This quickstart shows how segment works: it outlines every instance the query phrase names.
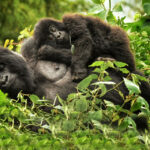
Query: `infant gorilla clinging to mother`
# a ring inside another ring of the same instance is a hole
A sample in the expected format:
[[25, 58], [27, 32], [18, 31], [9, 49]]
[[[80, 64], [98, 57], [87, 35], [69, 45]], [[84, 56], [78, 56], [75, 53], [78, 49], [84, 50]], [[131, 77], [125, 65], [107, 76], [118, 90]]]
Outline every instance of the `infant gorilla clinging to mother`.
[[[117, 27], [111, 27], [110, 25], [106, 24], [99, 19], [92, 17], [78, 15], [74, 15], [67, 15], [63, 17], [63, 22], [57, 20], [51, 19], [43, 19], [38, 22], [35, 27], [34, 31], [34, 35], [25, 42], [22, 47], [22, 55], [26, 58], [27, 62], [35, 72], [35, 77], [39, 80], [37, 81], [43, 83], [49, 81], [60, 87], [60, 88], [67, 84], [72, 85], [72, 84], [76, 85], [72, 80], [78, 81], [78, 79], [82, 79], [90, 73], [88, 66], [90, 64], [98, 57], [109, 59], [113, 59], [124, 62], [128, 64], [128, 69], [134, 73], [141, 74], [135, 70], [135, 65], [134, 58], [130, 50], [129, 46], [129, 42], [126, 34], [121, 28]], [[148, 101], [150, 96], [150, 87], [147, 82], [142, 81], [140, 86], [142, 91], [141, 95]], [[111, 92], [104, 97], [116, 104], [120, 104], [124, 101], [119, 97], [116, 92]], [[113, 81], [117, 83], [121, 82], [123, 75], [118, 72], [114, 70], [109, 70], [110, 75]], [[122, 84], [121, 87], [122, 91], [126, 96], [128, 93], [126, 87]], [[74, 45], [75, 49], [73, 55], [70, 50], [72, 44]], [[65, 73], [65, 80], [61, 80]], [[54, 75], [51, 75], [53, 71]], [[57, 79], [61, 79], [60, 81]]]
[[[124, 62], [128, 64], [128, 68], [131, 72], [135, 70], [135, 65], [134, 58], [130, 50], [128, 38], [125, 32], [120, 28], [115, 26], [115, 27], [105, 23], [101, 20], [93, 17], [79, 15], [75, 14], [71, 15], [70, 14], [63, 17], [63, 21], [60, 21], [52, 19], [43, 19], [38, 22], [35, 27], [34, 32], [33, 39], [34, 37], [35, 43], [36, 51], [38, 51], [39, 58], [45, 60], [45, 59], [55, 61], [62, 63], [66, 63], [66, 60], [69, 55], [70, 58], [70, 50], [72, 45], [74, 45], [75, 49], [70, 63], [71, 67], [72, 76], [73, 80], [79, 80], [84, 78], [87, 74], [87, 69], [90, 64], [98, 57], [107, 57], [112, 58], [116, 60]], [[67, 52], [69, 48], [69, 53]], [[66, 56], [66, 58], [63, 57]]]
[[[129, 45], [128, 39], [126, 34], [121, 28], [117, 27], [112, 27], [99, 19], [93, 17], [85, 16], [75, 14], [73, 15], [68, 15], [64, 16], [62, 22], [57, 20], [46, 18], [48, 19], [43, 19], [39, 21], [36, 25], [34, 30], [34, 34], [32, 40], [34, 43], [32, 50], [22, 50], [23, 56], [29, 61], [31, 66], [34, 66], [38, 59], [55, 61], [57, 62], [66, 64], [67, 66], [71, 66], [72, 79], [76, 81], [83, 79], [88, 74], [87, 71], [88, 66], [98, 57], [105, 57], [112, 58], [116, 60], [124, 62], [128, 64], [128, 68], [131, 72], [135, 70], [135, 65], [134, 58], [130, 50]], [[73, 55], [70, 51], [72, 45], [74, 45], [75, 49]], [[71, 60], [67, 58], [71, 56]]]

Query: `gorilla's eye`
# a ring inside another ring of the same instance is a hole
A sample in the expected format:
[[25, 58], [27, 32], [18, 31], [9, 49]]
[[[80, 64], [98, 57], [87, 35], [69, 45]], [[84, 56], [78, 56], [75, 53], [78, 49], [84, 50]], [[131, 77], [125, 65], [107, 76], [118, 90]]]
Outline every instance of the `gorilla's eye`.
[[56, 32], [58, 30], [54, 27], [56, 26], [51, 25], [50, 27], [49, 25], [49, 31], [52, 32]]
[[0, 71], [3, 71], [4, 67], [4, 64], [0, 64]]

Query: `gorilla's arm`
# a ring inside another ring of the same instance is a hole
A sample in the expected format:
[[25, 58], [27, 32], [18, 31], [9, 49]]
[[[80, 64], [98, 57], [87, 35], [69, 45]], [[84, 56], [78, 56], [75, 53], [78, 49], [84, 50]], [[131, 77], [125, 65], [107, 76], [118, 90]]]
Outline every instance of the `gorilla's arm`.
[[22, 45], [21, 48], [21, 53], [26, 60], [29, 61], [34, 58], [37, 52], [37, 49], [35, 47], [35, 39], [34, 41], [33, 37], [31, 37], [29, 38], [24, 40]]
[[39, 50], [37, 56], [38, 54], [38, 59], [41, 60], [54, 61], [54, 62], [66, 64], [68, 66], [70, 66], [72, 57], [72, 54], [70, 50], [69, 49], [57, 48], [57, 49], [53, 47], [48, 45], [46, 45], [42, 46]]
[[89, 31], [87, 27], [85, 19], [80, 15], [76, 15], [72, 16], [73, 15], [67, 15], [63, 17], [63, 22], [68, 30], [69, 33], [71, 37], [71, 45], [72, 43], [75, 47], [75, 50], [72, 59], [72, 69], [73, 75], [76, 79], [76, 76], [81, 77], [85, 77], [87, 73], [85, 68], [87, 67], [87, 64], [92, 54], [92, 39]]

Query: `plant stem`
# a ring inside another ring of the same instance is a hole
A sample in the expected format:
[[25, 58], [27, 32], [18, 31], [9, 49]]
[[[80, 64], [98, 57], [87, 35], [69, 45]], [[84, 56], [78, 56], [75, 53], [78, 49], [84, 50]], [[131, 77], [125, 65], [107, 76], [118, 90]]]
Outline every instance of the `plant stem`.
[[111, 0], [109, 0], [109, 11], [111, 11]]

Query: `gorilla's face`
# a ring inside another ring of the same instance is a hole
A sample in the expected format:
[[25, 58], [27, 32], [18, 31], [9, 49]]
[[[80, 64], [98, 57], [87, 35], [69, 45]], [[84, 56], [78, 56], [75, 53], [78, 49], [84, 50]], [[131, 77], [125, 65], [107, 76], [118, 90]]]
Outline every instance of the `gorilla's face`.
[[2, 48], [0, 46], [0, 89], [4, 92], [8, 93], [8, 96], [12, 98], [16, 98], [17, 94], [21, 91], [22, 91], [25, 93], [30, 93], [33, 91], [34, 87], [34, 79], [31, 72], [27, 66], [26, 63], [22, 57], [18, 55], [13, 52], [9, 51], [8, 49]]
[[49, 28], [49, 33], [48, 38], [51, 40], [55, 40], [57, 44], [67, 41], [69, 41], [69, 36], [67, 32], [59, 30], [56, 26], [52, 25], [50, 25]]
[[36, 41], [36, 45], [37, 43], [38, 48], [41, 47], [41, 46], [47, 44], [45, 45], [50, 45], [54, 47], [70, 48], [70, 42], [69, 35], [66, 29], [64, 24], [61, 22], [60, 21], [48, 18], [44, 19], [41, 19], [36, 25], [34, 31], [34, 38]]
[[13, 73], [11, 73], [7, 67], [8, 66], [3, 65], [5, 64], [0, 64], [0, 88], [4, 88], [7, 89], [12, 86], [15, 85], [15, 81], [17, 80], [17, 74]]

